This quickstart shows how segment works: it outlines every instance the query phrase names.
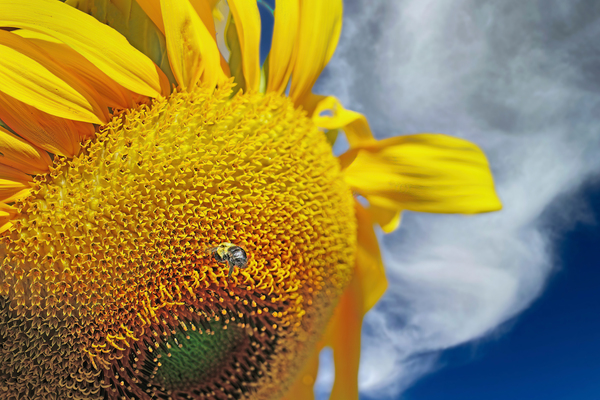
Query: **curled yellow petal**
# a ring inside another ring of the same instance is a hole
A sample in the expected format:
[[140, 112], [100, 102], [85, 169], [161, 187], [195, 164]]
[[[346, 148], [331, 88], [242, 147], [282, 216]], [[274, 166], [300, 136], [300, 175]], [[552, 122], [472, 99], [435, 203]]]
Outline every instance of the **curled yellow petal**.
[[300, 5], [300, 11], [299, 30], [296, 39], [297, 54], [292, 72], [292, 80], [289, 94], [296, 104], [300, 104], [309, 93], [321, 72], [332, 56], [338, 43], [342, 24], [342, 0], [303, 0]]
[[292, 68], [295, 60], [295, 44], [299, 20], [299, 2], [292, 0], [277, 0], [274, 17], [273, 37], [269, 56], [267, 92], [274, 92], [281, 94], [285, 91], [292, 72]]
[[261, 25], [260, 15], [256, 1], [240, 0], [229, 0], [228, 2], [232, 16], [234, 20], [242, 57], [242, 67], [246, 91], [258, 91], [260, 83], [260, 47]]
[[134, 92], [152, 97], [160, 95], [161, 89], [159, 75], [155, 66], [146, 56], [129, 44], [125, 38], [115, 30], [92, 17], [74, 8], [55, 0], [29, 0], [25, 2], [20, 0], [1, 0], [0, 26], [28, 29], [46, 34], [54, 37], [72, 48], [121, 85]]
[[393, 231], [400, 225], [401, 215], [402, 210], [395, 210], [384, 208], [371, 204], [368, 209], [368, 211], [372, 218], [374, 222], [381, 226], [382, 229], [385, 233], [389, 233]]
[[52, 161], [47, 152], [37, 147], [14, 135], [4, 128], [0, 127], [0, 163], [7, 165], [28, 174], [40, 174], [48, 171]]
[[177, 81], [183, 88], [194, 87], [202, 75], [202, 84], [212, 88], [225, 77], [220, 64], [220, 54], [215, 41], [202, 21], [191, 5], [188, 0], [161, 0], [161, 8], [165, 31], [167, 46], [171, 68]]
[[318, 127], [329, 130], [342, 129], [346, 135], [350, 148], [358, 146], [371, 144], [376, 142], [370, 129], [367, 119], [360, 113], [344, 109], [338, 99], [332, 96], [327, 96], [311, 95], [307, 100], [307, 106], [312, 112], [312, 120]]
[[100, 124], [106, 121], [106, 111], [95, 100], [93, 91], [89, 90], [35, 46], [27, 40], [7, 31], [0, 30], [0, 79], [3, 83], [1, 90], [5, 93], [19, 100], [50, 114], [65, 118]]
[[493, 180], [485, 154], [475, 145], [465, 140], [439, 134], [419, 134], [390, 138], [349, 150], [340, 157], [343, 166], [347, 166], [344, 172], [346, 182], [372, 204], [382, 208], [399, 211], [404, 209], [408, 210], [437, 213], [463, 213], [468, 214], [495, 211], [501, 209], [501, 204], [495, 192]]
[[93, 135], [94, 127], [90, 124], [61, 118], [50, 115], [0, 92], [0, 118], [10, 129], [29, 142], [51, 153], [71, 157], [78, 153], [80, 148], [80, 139]]

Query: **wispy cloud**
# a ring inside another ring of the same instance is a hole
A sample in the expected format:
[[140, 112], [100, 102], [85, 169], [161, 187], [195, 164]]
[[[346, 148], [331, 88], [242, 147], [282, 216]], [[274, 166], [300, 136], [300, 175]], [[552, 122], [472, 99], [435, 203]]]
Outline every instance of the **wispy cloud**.
[[[550, 220], [560, 229], [577, 214], [570, 195], [600, 170], [600, 95], [600, 3], [594, 1], [528, 0], [484, 1], [406, 0], [384, 1], [358, 0], [346, 2], [344, 28], [338, 51], [319, 84], [319, 92], [336, 94], [348, 107], [366, 114], [377, 137], [423, 132], [441, 132], [469, 139], [480, 145], [488, 155], [505, 208], [499, 213], [467, 217], [405, 213], [400, 230], [382, 239], [391, 288], [382, 301], [365, 319], [360, 381], [362, 393], [383, 399], [395, 396], [421, 376], [437, 367], [436, 358], [444, 349], [481, 338], [523, 310], [542, 293], [546, 280], [557, 263], [553, 257], [554, 235], [547, 227]], [[318, 381], [317, 392], [324, 398], [333, 375], [324, 373]]]

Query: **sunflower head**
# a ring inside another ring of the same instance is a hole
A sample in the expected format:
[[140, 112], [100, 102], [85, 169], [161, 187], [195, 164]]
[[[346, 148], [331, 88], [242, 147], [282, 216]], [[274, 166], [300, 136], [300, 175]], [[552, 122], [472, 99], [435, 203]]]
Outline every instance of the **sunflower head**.
[[[312, 346], [332, 311], [333, 302], [350, 279], [354, 256], [356, 226], [351, 192], [341, 178], [341, 171], [323, 134], [288, 100], [278, 95], [240, 94], [230, 100], [231, 84], [215, 90], [200, 89], [172, 93], [169, 97], [114, 115], [111, 121], [71, 159], [56, 157], [49, 173], [37, 176], [28, 196], [14, 205], [19, 210], [4, 238], [3, 295], [15, 304], [7, 310], [15, 322], [35, 318], [51, 327], [60, 354], [73, 352], [73, 343], [79, 343], [78, 359], [69, 363], [74, 371], [103, 370], [102, 379], [89, 381], [89, 390], [100, 390], [103, 383], [117, 394], [120, 388], [129, 396], [168, 394], [174, 391], [240, 395], [257, 386], [272, 393], [280, 391], [283, 372], [299, 362], [294, 355]], [[228, 267], [216, 262], [207, 249], [229, 241], [245, 248], [249, 256], [248, 267], [228, 277]], [[62, 376], [64, 364], [57, 363], [58, 370], [48, 370], [45, 375]]]
[[[335, 49], [341, 27], [341, 1], [276, 1], [272, 47], [268, 60], [261, 68], [258, 52], [261, 22], [256, 2], [229, 0], [229, 9], [217, 9], [214, 1], [146, 0], [116, 2], [34, 0], [27, 2], [1, 0], [0, 33], [0, 76], [8, 82], [0, 91], [0, 235], [0, 398], [31, 399], [278, 399], [294, 384], [286, 398], [308, 399], [316, 368], [315, 358], [324, 345], [334, 346], [339, 379], [332, 397], [355, 399], [361, 319], [387, 286], [372, 225], [375, 221], [388, 231], [397, 226], [401, 209], [441, 212], [482, 212], [499, 207], [485, 158], [476, 145], [431, 133], [375, 141], [363, 116], [343, 109], [335, 99], [311, 94], [311, 88]], [[352, 148], [339, 159], [333, 156], [327, 133], [343, 129]], [[225, 10], [228, 60], [217, 46], [218, 10]], [[227, 253], [232, 247], [245, 253], [242, 261], [234, 263]], [[370, 202], [367, 210], [354, 199], [359, 193]]]

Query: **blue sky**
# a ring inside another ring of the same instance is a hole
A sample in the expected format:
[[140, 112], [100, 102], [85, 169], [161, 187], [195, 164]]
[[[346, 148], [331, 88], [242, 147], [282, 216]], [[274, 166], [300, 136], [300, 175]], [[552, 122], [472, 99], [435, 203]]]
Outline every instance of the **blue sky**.
[[[398, 398], [408, 400], [507, 400], [528, 400], [533, 399], [556, 400], [596, 400], [600, 398], [600, 320], [598, 316], [600, 301], [600, 270], [598, 263], [600, 259], [600, 229], [596, 223], [588, 224], [579, 224], [559, 239], [558, 252], [562, 267], [553, 274], [544, 293], [528, 310], [499, 330], [498, 334], [476, 344], [467, 344], [445, 352], [440, 359], [441, 369], [422, 379]], [[577, 193], [580, 197], [589, 203], [596, 218], [600, 218], [600, 187], [592, 187]]]
[[[598, 297], [597, 232], [599, 189], [593, 186], [600, 170], [600, 72], [600, 2], [589, 0], [564, 1], [560, 0], [397, 0], [391, 1], [345, 0], [344, 26], [338, 50], [316, 86], [315, 92], [336, 95], [346, 107], [365, 113], [377, 138], [421, 132], [438, 132], [465, 138], [478, 144], [487, 154], [504, 207], [501, 212], [469, 217], [405, 213], [399, 231], [380, 237], [389, 281], [388, 293], [364, 320], [360, 388], [364, 399], [565, 399], [584, 400], [600, 397]], [[317, 398], [326, 400], [333, 374], [329, 355], [325, 353], [316, 389]]]

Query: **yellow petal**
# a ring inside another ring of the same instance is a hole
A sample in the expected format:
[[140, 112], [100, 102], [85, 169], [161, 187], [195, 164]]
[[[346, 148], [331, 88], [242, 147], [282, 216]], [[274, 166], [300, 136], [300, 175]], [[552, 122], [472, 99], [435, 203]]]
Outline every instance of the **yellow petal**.
[[187, 0], [161, 0], [161, 7], [171, 68], [178, 83], [185, 88], [190, 88], [196, 85], [202, 75], [202, 84], [212, 88], [225, 77], [220, 65], [220, 54], [215, 41], [198, 15]]
[[246, 91], [243, 69], [243, 61], [241, 45], [240, 43], [236, 25], [234, 19], [230, 16], [227, 20], [227, 24], [225, 28], [225, 40], [229, 53], [229, 58], [228, 63], [231, 76], [234, 77], [235, 86], [233, 91], [234, 95], [238, 90]]
[[216, 33], [214, 21], [212, 13], [212, 8], [210, 4], [205, 0], [189, 0], [192, 6], [211, 35], [215, 40], [216, 36]]
[[14, 33], [21, 36], [25, 35], [30, 37], [29, 42], [35, 44], [46, 52], [55, 62], [59, 63], [72, 74], [92, 86], [101, 98], [104, 103], [113, 108], [130, 108], [134, 106], [133, 99], [130, 91], [118, 84], [82, 56], [66, 45], [61, 43], [51, 42], [44, 39], [31, 37], [28, 30], [19, 30]]
[[91, 135], [94, 131], [93, 125], [85, 123], [52, 116], [0, 92], [0, 119], [12, 130], [27, 141], [51, 153], [71, 157], [77, 154], [80, 147], [79, 143], [82, 137]]
[[165, 34], [165, 29], [161, 12], [161, 7], [160, 0], [137, 0], [137, 2], [142, 9], [145, 13], [152, 21], [163, 34]]
[[53, 43], [62, 44], [61, 41], [53, 37], [39, 32], [33, 31], [26, 29], [18, 29], [11, 32], [23, 38], [28, 39], [41, 40]]
[[339, 158], [344, 165], [351, 163], [344, 171], [346, 182], [372, 204], [380, 207], [398, 211], [405, 210], [439, 213], [463, 213], [468, 214], [495, 211], [501, 209], [501, 204], [495, 192], [493, 180], [486, 157], [476, 145], [465, 140], [439, 134], [419, 134], [391, 138], [350, 150]]
[[122, 35], [110, 27], [101, 23], [92, 17], [58, 1], [52, 0], [1, 0], [0, 26], [29, 29], [50, 35], [68, 45], [121, 85], [137, 93], [152, 97], [158, 96], [161, 90], [159, 75], [155, 66], [150, 59], [130, 45]]
[[358, 228], [357, 241], [358, 239], [358, 245], [355, 264], [356, 264], [355, 274], [358, 280], [358, 288], [361, 292], [362, 306], [362, 310], [363, 314], [370, 310], [382, 296], [387, 288], [387, 280], [385, 274], [385, 269], [381, 258], [381, 254], [377, 238], [373, 229], [373, 222], [371, 214], [359, 203], [355, 201], [355, 206]]
[[292, 71], [295, 59], [295, 43], [298, 29], [299, 19], [299, 3], [294, 0], [277, 0], [274, 17], [273, 37], [268, 62], [269, 76], [268, 74], [267, 92], [275, 92], [279, 94], [283, 93], [287, 87]]
[[292, 73], [292, 81], [290, 89], [290, 96], [298, 106], [309, 93], [321, 72], [332, 56], [338, 43], [342, 24], [342, 0], [302, 0], [300, 8], [299, 30], [296, 39], [297, 54]]
[[25, 197], [31, 189], [32, 183], [32, 177], [16, 169], [6, 165], [0, 164], [0, 201], [5, 202], [10, 202]]
[[319, 365], [319, 355], [323, 345], [316, 345], [309, 359], [291, 387], [283, 398], [283, 400], [314, 400], [314, 384], [317, 376]]
[[[159, 74], [164, 73], [166, 78], [170, 83], [165, 85], [161, 82], [162, 95], [166, 96], [170, 93], [171, 85], [175, 85], [176, 81], [170, 68], [161, 17], [158, 21], [154, 21], [145, 13], [143, 8], [134, 0], [67, 0], [65, 3], [92, 16], [100, 22], [116, 30], [124, 36], [130, 44], [149, 58], [160, 68]], [[145, 5], [149, 3], [155, 6], [160, 18], [160, 0], [149, 1], [140, 1]], [[161, 24], [161, 30], [157, 27], [156, 23]]]
[[393, 210], [384, 208], [374, 205], [370, 205], [368, 209], [369, 213], [372, 217], [373, 221], [380, 225], [382, 229], [385, 233], [389, 233], [395, 230], [399, 226], [401, 218], [401, 210]]
[[40, 50], [26, 39], [20, 37], [10, 32], [0, 30], [0, 79], [3, 83], [1, 90], [5, 93], [50, 114], [65, 118], [100, 124], [107, 121], [107, 110], [96, 102], [94, 98], [95, 93], [73, 77], [65, 70], [49, 58]]
[[[213, 9], [214, 7], [211, 1], [207, 2], [206, 0], [190, 0], [192, 6], [208, 30], [212, 37], [216, 44], [217, 43], [215, 23], [213, 13], [214, 15]], [[230, 77], [229, 65], [219, 50], [220, 65], [225, 77]], [[223, 76], [221, 76], [219, 84], [224, 83]], [[218, 50], [218, 44], [217, 47]]]
[[331, 395], [329, 400], [358, 400], [358, 372], [360, 357], [360, 341], [363, 316], [376, 304], [387, 288], [387, 282], [376, 235], [373, 230], [373, 224], [369, 212], [357, 202], [355, 202], [358, 230], [357, 234], [358, 244], [355, 262], [355, 271], [351, 282], [344, 292], [324, 335], [323, 340], [317, 344], [307, 364], [292, 387], [285, 396], [283, 400], [304, 400], [313, 398], [313, 385], [317, 375], [318, 369], [319, 354], [323, 346], [332, 346], [335, 366], [335, 380]]
[[6, 204], [0, 202], [0, 233], [2, 233], [8, 229], [9, 229], [12, 224], [11, 221], [14, 216], [17, 212], [17, 209]]
[[14, 135], [4, 128], [0, 127], [0, 163], [7, 165], [28, 174], [40, 174], [48, 171], [52, 161], [47, 152], [37, 147]]
[[360, 283], [356, 275], [341, 297], [328, 326], [325, 337], [326, 345], [332, 348], [335, 367], [335, 380], [329, 400], [358, 400], [358, 378], [360, 355], [361, 330], [363, 317], [363, 300], [361, 296]]
[[367, 120], [362, 114], [349, 110], [344, 109], [338, 99], [332, 96], [327, 97], [311, 94], [307, 99], [305, 108], [312, 110], [312, 120], [318, 127], [329, 130], [338, 129], [343, 129], [348, 141], [350, 148], [358, 146], [371, 144], [376, 142], [371, 131]]
[[258, 91], [260, 83], [260, 47], [261, 25], [260, 15], [256, 1], [240, 0], [229, 0], [228, 2], [232, 16], [234, 20], [242, 57], [242, 67], [246, 91]]
[[330, 400], [358, 400], [358, 377], [360, 354], [361, 331], [363, 318], [367, 311], [374, 306], [387, 288], [387, 282], [377, 240], [370, 215], [359, 203], [355, 201], [355, 207], [358, 225], [358, 245], [355, 263], [355, 273], [349, 285], [345, 290], [324, 335], [324, 344], [332, 348], [335, 367], [335, 379]]
[[[189, 0], [192, 6], [202, 21], [215, 42], [216, 42], [216, 30], [215, 28], [211, 3], [204, 0]], [[160, 0], [136, 0], [139, 4], [162, 33], [164, 35], [165, 31], [162, 13], [161, 12]], [[226, 61], [220, 53], [219, 54], [221, 68], [226, 76], [229, 76], [229, 68]], [[170, 66], [167, 72], [166, 70], [167, 75], [172, 72]], [[168, 61], [168, 56], [163, 58]]]

